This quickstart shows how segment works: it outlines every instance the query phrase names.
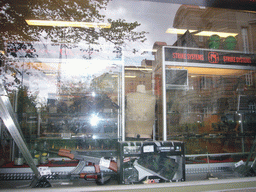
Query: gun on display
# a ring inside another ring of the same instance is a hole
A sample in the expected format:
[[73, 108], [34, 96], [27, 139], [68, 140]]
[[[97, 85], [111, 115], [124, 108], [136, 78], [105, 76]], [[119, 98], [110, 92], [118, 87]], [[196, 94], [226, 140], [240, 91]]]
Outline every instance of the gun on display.
[[[77, 151], [73, 151], [64, 149], [60, 149], [58, 153], [59, 156], [67, 157], [73, 160], [74, 159], [79, 160], [79, 163], [76, 168], [71, 171], [70, 174], [73, 175], [79, 175], [81, 179], [82, 178], [83, 178], [87, 180], [91, 179], [95, 179], [99, 184], [103, 184], [111, 178], [111, 174], [107, 174], [100, 170], [100, 167], [106, 168], [111, 170], [116, 173], [117, 173], [117, 164], [115, 161], [108, 159], [96, 157], [83, 155]], [[95, 169], [95, 174], [91, 174], [83, 173], [82, 172], [85, 166], [89, 164], [87, 163], [92, 163]]]

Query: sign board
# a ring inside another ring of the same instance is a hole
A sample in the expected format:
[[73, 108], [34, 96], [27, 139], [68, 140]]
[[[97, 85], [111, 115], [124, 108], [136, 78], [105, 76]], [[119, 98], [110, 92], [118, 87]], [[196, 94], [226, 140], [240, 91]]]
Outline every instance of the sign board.
[[187, 48], [171, 47], [164, 47], [164, 61], [181, 62], [193, 63], [212, 64], [216, 64], [235, 65], [252, 66], [256, 66], [256, 55], [254, 54], [247, 54], [238, 52], [234, 52], [222, 50], [202, 49]]

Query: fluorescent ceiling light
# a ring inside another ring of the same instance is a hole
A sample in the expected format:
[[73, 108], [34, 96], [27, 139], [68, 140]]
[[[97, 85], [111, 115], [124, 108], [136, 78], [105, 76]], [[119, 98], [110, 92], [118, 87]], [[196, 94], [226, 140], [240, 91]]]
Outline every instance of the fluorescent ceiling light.
[[[234, 36], [234, 37], [238, 35], [238, 33], [229, 33], [225, 32], [209, 31], [203, 31], [193, 30], [189, 30], [190, 34], [191, 33], [198, 31], [198, 33], [194, 33], [194, 35], [199, 36], [206, 36], [219, 35], [219, 36], [224, 38], [230, 36]], [[183, 34], [188, 30], [186, 29], [182, 29], [168, 28], [166, 32], [166, 33], [177, 34]]]
[[49, 76], [56, 76], [56, 74], [51, 73], [47, 73], [44, 75]]
[[[182, 29], [168, 28], [166, 32], [166, 33], [177, 34], [183, 34], [188, 30], [186, 29]], [[189, 30], [190, 33], [197, 31], [198, 30]]]
[[[212, 68], [194, 67], [182, 67], [182, 69], [187, 69], [189, 74], [193, 77], [205, 75], [223, 76], [238, 76], [238, 77], [246, 74], [247, 72], [248, 74], [248, 70], [232, 69], [228, 69]], [[176, 68], [181, 69], [181, 67], [170, 67], [172, 68]]]
[[234, 36], [234, 37], [238, 35], [238, 33], [233, 33], [221, 32], [207, 31], [202, 31], [200, 32], [195, 34], [195, 35], [200, 36], [206, 36], [219, 35], [221, 37], [225, 38], [229, 36]]
[[[133, 76], [125, 75], [125, 78], [136, 78], [136, 76]], [[116, 75], [112, 75], [112, 77], [119, 77]]]
[[145, 70], [149, 71], [153, 69], [151, 68], [125, 68], [125, 70], [139, 70], [140, 71]]
[[109, 23], [99, 23], [85, 22], [81, 22], [63, 21], [59, 21], [41, 20], [26, 20], [26, 21], [28, 25], [39, 26], [49, 26], [66, 27], [81, 27], [86, 28], [84, 27], [97, 28], [110, 28], [111, 26], [111, 24]]
[[155, 49], [142, 49], [142, 52], [157, 52], [157, 50]]

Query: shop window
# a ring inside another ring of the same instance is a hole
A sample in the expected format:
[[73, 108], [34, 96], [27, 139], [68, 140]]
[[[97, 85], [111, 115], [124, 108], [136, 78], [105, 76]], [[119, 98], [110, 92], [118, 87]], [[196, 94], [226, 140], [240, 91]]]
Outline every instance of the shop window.
[[250, 52], [249, 51], [249, 47], [248, 32], [248, 28], [244, 27], [241, 29], [242, 40], [243, 42], [243, 51], [246, 53]]
[[200, 78], [200, 89], [204, 90], [209, 89], [211, 89], [213, 86], [212, 78], [207, 76], [204, 76]]
[[[38, 166], [43, 167], [42, 174], [51, 182], [72, 185], [81, 182], [85, 187], [93, 179], [96, 184], [104, 184], [111, 180], [116, 184], [125, 184], [171, 182], [184, 181], [186, 171], [190, 169], [192, 173], [188, 179], [200, 179], [213, 168], [214, 171], [234, 171], [234, 163], [247, 157], [254, 140], [256, 122], [255, 77], [255, 12], [249, 12], [243, 10], [208, 7], [217, 5], [196, 6], [201, 2], [186, 1], [189, 5], [183, 5], [166, 1], [140, 0], [127, 1], [123, 0], [58, 0], [54, 1], [1, 1], [0, 59], [1, 93], [0, 113], [13, 109], [14, 114], [9, 117], [18, 120], [16, 134], [22, 133], [27, 144], [20, 147], [21, 142], [15, 142], [8, 130], [10, 124], [0, 120], [0, 186], [4, 188], [15, 187], [4, 183], [10, 180], [33, 180], [33, 172], [28, 172], [28, 164], [34, 162]], [[33, 159], [26, 164], [24, 160], [30, 155], [22, 155], [27, 147]], [[59, 179], [71, 179], [68, 183], [54, 182]], [[220, 167], [227, 162], [229, 167]], [[194, 173], [202, 175], [195, 178]]]
[[245, 75], [246, 83], [247, 86], [252, 86], [253, 84], [253, 75], [251, 71], [250, 73], [248, 73]]

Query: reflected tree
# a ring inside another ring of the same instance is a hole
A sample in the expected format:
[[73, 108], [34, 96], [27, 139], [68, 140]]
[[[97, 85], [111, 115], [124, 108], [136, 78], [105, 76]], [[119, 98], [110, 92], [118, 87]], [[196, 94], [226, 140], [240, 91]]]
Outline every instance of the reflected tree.
[[[146, 39], [146, 32], [136, 30], [141, 25], [137, 21], [133, 22], [128, 22], [124, 19], [119, 19], [115, 20], [107, 18], [104, 13], [107, 9], [109, 0], [50, 0], [30, 1], [32, 0], [14, 1], [4, 0], [0, 2], [1, 11], [0, 14], [0, 22], [1, 26], [0, 33], [0, 49], [5, 51], [7, 46], [6, 42], [24, 42], [41, 41], [42, 38], [49, 39], [53, 42], [58, 43], [71, 44], [81, 42], [87, 43], [89, 48], [88, 56], [83, 57], [87, 59], [91, 58], [89, 45], [94, 44], [99, 44], [102, 42], [109, 42], [117, 47], [123, 46], [126, 42], [133, 42], [138, 41], [143, 43]], [[29, 26], [26, 22], [27, 19], [40, 20], [65, 21], [74, 21], [99, 23], [106, 22], [110, 24], [110, 28], [75, 27], [38, 26]], [[13, 63], [9, 63], [9, 67], [5, 68], [5, 72], [12, 72], [17, 66]], [[26, 55], [32, 57], [36, 56], [35, 50], [32, 50], [33, 46]], [[18, 45], [14, 44], [13, 50], [18, 49]]]
[[[121, 45], [126, 41], [136, 41], [138, 40], [143, 42], [147, 39], [145, 37], [146, 31], [136, 32], [135, 29], [140, 25], [137, 21], [133, 22], [127, 22], [123, 19], [114, 20], [105, 18], [104, 12], [107, 8], [109, 0], [86, 0], [82, 1], [78, 0], [49, 0], [33, 1], [29, 0], [19, 1], [13, 1], [3, 0], [0, 5], [1, 9], [0, 16], [1, 27], [0, 31], [2, 40], [15, 41], [26, 41], [39, 40], [43, 33], [45, 38], [49, 38], [54, 42], [59, 42], [64, 39], [66, 43], [73, 43], [83, 41], [90, 43], [98, 43], [99, 38], [102, 38], [112, 43]], [[50, 26], [46, 27], [36, 26], [31, 27], [26, 23], [25, 19], [61, 21], [70, 21], [89, 22], [98, 23], [107, 22], [111, 24], [110, 28], [98, 28], [67, 27], [54, 27]]]

